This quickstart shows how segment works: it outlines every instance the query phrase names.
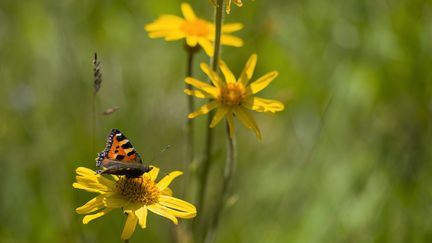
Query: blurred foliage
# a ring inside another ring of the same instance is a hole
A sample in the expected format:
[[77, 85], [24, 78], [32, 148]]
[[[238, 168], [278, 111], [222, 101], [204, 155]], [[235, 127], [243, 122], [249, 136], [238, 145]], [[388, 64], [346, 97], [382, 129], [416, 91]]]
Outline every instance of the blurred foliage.
[[[243, 128], [238, 129], [239, 162], [233, 184], [233, 203], [225, 210], [217, 242], [432, 242], [432, 170], [431, 165], [432, 123], [432, 2], [424, 0], [309, 0], [305, 1], [293, 0], [251, 1], [245, 0], [242, 8], [235, 7], [224, 22], [242, 22], [246, 26], [239, 34], [245, 41], [244, 48], [223, 47], [222, 58], [238, 73], [251, 53], [256, 52], [259, 58], [255, 77], [276, 69], [281, 74], [262, 94], [285, 102], [287, 110], [274, 116], [255, 115], [263, 132], [263, 142], [256, 141], [254, 134]], [[106, 134], [114, 127], [125, 132], [147, 162], [168, 143], [173, 146], [154, 162], [166, 172], [182, 168], [186, 98], [183, 93], [186, 58], [180, 42], [167, 43], [161, 40], [150, 40], [142, 27], [163, 13], [180, 14], [180, 1], [97, 1], [47, 0], [11, 1], [1, 0], [0, 5], [0, 145], [2, 175], [0, 181], [0, 242], [118, 242], [125, 219], [119, 210], [84, 226], [74, 209], [91, 198], [91, 194], [72, 189], [76, 166], [94, 167], [94, 156], [104, 148]], [[169, 242], [171, 229], [169, 220], [149, 215], [147, 230], [138, 229], [130, 242]], [[92, 130], [92, 58], [95, 51], [99, 54], [103, 69], [103, 83], [96, 99], [98, 113], [95, 139]], [[218, 191], [225, 148], [223, 125], [218, 125], [216, 155], [219, 159], [214, 166], [209, 190]], [[208, 1], [192, 1], [191, 4], [200, 16], [212, 19], [212, 8]], [[201, 145], [205, 118], [197, 119], [197, 138]], [[119, 105], [119, 110], [110, 116], [101, 115], [104, 109]], [[187, 200], [194, 200], [193, 187], [187, 187]], [[183, 186], [181, 177], [175, 182], [177, 191]], [[197, 60], [207, 62], [206, 56], [201, 53]], [[196, 68], [197, 77], [204, 79], [204, 75]]]

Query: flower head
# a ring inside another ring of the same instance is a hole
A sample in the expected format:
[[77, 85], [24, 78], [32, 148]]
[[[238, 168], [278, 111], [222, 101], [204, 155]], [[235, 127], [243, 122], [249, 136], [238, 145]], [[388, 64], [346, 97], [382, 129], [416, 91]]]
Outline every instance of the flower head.
[[[162, 15], [155, 21], [144, 26], [145, 30], [149, 33], [150, 38], [164, 38], [168, 41], [172, 41], [182, 39], [186, 39], [187, 46], [194, 47], [198, 45], [202, 47], [207, 54], [212, 57], [214, 49], [213, 47], [215, 27], [214, 24], [203, 19], [197, 17], [190, 5], [186, 3], [182, 3], [181, 8], [184, 18], [173, 15]], [[239, 30], [243, 27], [241, 23], [232, 23], [230, 24], [224, 24], [222, 27], [221, 44], [239, 47], [243, 46], [243, 41], [239, 38], [229, 34]]]
[[225, 81], [205, 63], [201, 63], [201, 69], [210, 79], [213, 85], [197, 80], [191, 77], [186, 77], [185, 82], [197, 88], [197, 90], [185, 89], [185, 93], [200, 98], [212, 100], [187, 116], [191, 119], [201, 115], [206, 114], [217, 107], [217, 110], [209, 127], [215, 127], [225, 116], [227, 119], [231, 137], [234, 133], [234, 126], [233, 119], [234, 115], [238, 117], [241, 122], [248, 128], [253, 130], [258, 138], [261, 139], [261, 133], [255, 121], [248, 110], [253, 110], [259, 112], [269, 112], [274, 113], [284, 109], [284, 105], [280, 101], [266, 99], [253, 96], [268, 86], [278, 74], [276, 71], [271, 72], [264, 75], [253, 82], [249, 83], [253, 75], [257, 60], [257, 55], [253, 53], [247, 62], [238, 80], [223, 61], [219, 61], [219, 66], [225, 78]]
[[83, 219], [83, 223], [86, 224], [92, 220], [101, 217], [116, 208], [121, 208], [127, 215], [127, 219], [121, 237], [124, 241], [132, 236], [138, 222], [142, 228], [146, 228], [146, 221], [148, 209], [154, 213], [170, 219], [173, 223], [177, 224], [177, 218], [192, 218], [196, 216], [196, 208], [191, 204], [182, 200], [172, 197], [172, 191], [168, 186], [174, 178], [175, 178], [183, 173], [179, 171], [172, 172], [156, 183], [155, 181], [159, 171], [159, 169], [155, 167], [149, 172], [137, 178], [130, 178], [123, 176], [112, 176], [113, 179], [109, 179], [101, 175], [97, 174], [92, 170], [82, 167], [76, 169], [77, 174], [76, 181], [72, 187], [101, 194], [75, 210], [80, 214], [87, 214]]

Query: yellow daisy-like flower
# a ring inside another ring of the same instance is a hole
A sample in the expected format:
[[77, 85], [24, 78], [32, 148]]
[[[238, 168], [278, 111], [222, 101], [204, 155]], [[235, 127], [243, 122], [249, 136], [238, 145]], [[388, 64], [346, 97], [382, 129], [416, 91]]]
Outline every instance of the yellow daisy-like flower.
[[219, 61], [219, 66], [225, 78], [225, 81], [205, 63], [201, 63], [201, 69], [210, 79], [213, 85], [200, 81], [191, 77], [186, 77], [185, 81], [199, 90], [184, 89], [184, 93], [200, 98], [211, 99], [210, 103], [204, 105], [194, 112], [191, 113], [187, 116], [192, 119], [200, 115], [206, 114], [217, 107], [217, 110], [209, 127], [214, 127], [220, 122], [223, 117], [226, 117], [229, 125], [230, 136], [233, 137], [234, 133], [234, 126], [233, 119], [234, 115], [238, 117], [241, 122], [248, 128], [253, 130], [258, 138], [261, 139], [261, 133], [255, 121], [247, 109], [259, 112], [268, 112], [273, 113], [284, 110], [284, 106], [281, 102], [257, 97], [253, 96], [268, 86], [279, 73], [275, 71], [266, 74], [249, 84], [254, 72], [257, 60], [257, 55], [253, 53], [247, 62], [240, 76], [237, 80], [231, 71], [223, 61]]
[[[144, 29], [149, 33], [150, 38], [164, 38], [168, 41], [172, 41], [186, 38], [187, 46], [194, 47], [198, 45], [202, 47], [207, 54], [207, 55], [212, 56], [214, 51], [213, 44], [215, 36], [215, 28], [214, 24], [203, 19], [197, 17], [190, 5], [186, 3], [182, 3], [181, 8], [184, 18], [173, 15], [162, 15], [155, 21], [149, 24], [145, 25]], [[231, 23], [229, 24], [224, 24], [222, 27], [221, 44], [239, 47], [243, 45], [243, 40], [228, 33], [236, 32], [244, 27], [241, 23]]]
[[83, 219], [83, 223], [86, 224], [92, 220], [101, 217], [116, 208], [121, 208], [127, 215], [127, 219], [121, 237], [124, 241], [132, 236], [138, 222], [142, 228], [146, 228], [146, 221], [148, 210], [154, 213], [170, 219], [173, 223], [178, 224], [178, 218], [192, 218], [196, 216], [196, 210], [195, 206], [185, 201], [172, 197], [172, 192], [169, 186], [173, 179], [182, 174], [179, 170], [172, 172], [156, 183], [155, 181], [158, 175], [159, 169], [155, 167], [149, 172], [137, 178], [130, 178], [123, 176], [113, 176], [113, 179], [109, 179], [101, 175], [97, 174], [92, 170], [82, 167], [76, 169], [77, 176], [76, 177], [77, 182], [73, 183], [73, 187], [100, 194], [82, 206], [76, 209], [76, 212], [80, 214], [88, 214]]

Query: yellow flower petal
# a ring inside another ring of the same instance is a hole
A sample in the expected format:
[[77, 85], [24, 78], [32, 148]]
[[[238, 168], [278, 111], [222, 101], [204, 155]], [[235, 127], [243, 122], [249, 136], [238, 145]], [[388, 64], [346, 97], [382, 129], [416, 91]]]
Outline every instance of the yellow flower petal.
[[236, 107], [235, 109], [234, 107], [234, 112], [239, 119], [247, 128], [252, 129], [255, 133], [258, 139], [261, 140], [261, 133], [254, 119], [245, 109], [240, 107]]
[[150, 32], [157, 31], [161, 31], [174, 30], [178, 29], [181, 24], [185, 22], [185, 20], [177, 16], [173, 15], [163, 15], [158, 18], [158, 19], [151, 23], [144, 26], [145, 31]]
[[160, 170], [160, 169], [154, 166], [151, 166], [152, 170], [151, 168], [150, 172], [149, 172], [144, 175], [148, 175], [152, 181], [155, 181], [157, 177]]
[[173, 41], [185, 38], [186, 35], [184, 33], [178, 32], [172, 32], [168, 35], [166, 35], [165, 40], [169, 41]]
[[184, 20], [175, 16], [163, 16], [165, 17], [160, 17], [159, 19], [152, 23], [145, 26], [145, 28], [148, 32], [150, 38], [159, 38], [163, 37], [167, 40], [174, 40], [184, 38], [187, 34], [183, 31], [181, 29], [182, 24], [185, 22]]
[[77, 183], [79, 183], [83, 185], [91, 188], [98, 189], [104, 191], [109, 191], [115, 186], [114, 182], [100, 175], [97, 176], [99, 177], [93, 178], [89, 178], [77, 177]]
[[195, 206], [187, 202], [180, 199], [169, 196], [161, 195], [160, 198], [159, 203], [164, 206], [167, 207], [181, 211], [185, 212], [194, 213], [196, 214], [196, 210]]
[[256, 54], [252, 54], [245, 65], [245, 66], [240, 76], [239, 81], [240, 82], [244, 84], [246, 86], [251, 78], [252, 78], [256, 65], [257, 61], [257, 56]]
[[[94, 171], [84, 167], [79, 167], [75, 170], [78, 176], [76, 176], [77, 182], [81, 187], [85, 187], [96, 190], [104, 191], [108, 191], [116, 185], [113, 181], [106, 178], [98, 174]], [[73, 185], [74, 187], [79, 185]]]
[[85, 167], [79, 167], [75, 170], [77, 174], [81, 176], [96, 177], [97, 174], [92, 170]]
[[153, 39], [156, 38], [160, 38], [164, 37], [166, 39], [174, 39], [172, 38], [166, 38], [169, 36], [178, 36], [180, 38], [182, 35], [184, 38], [184, 34], [180, 33], [181, 32], [165, 31], [157, 31], [149, 33], [149, 37]]
[[98, 196], [92, 199], [82, 206], [75, 209], [78, 214], [87, 214], [98, 210], [105, 207], [104, 204], [103, 200], [105, 196], [105, 195], [101, 194], [103, 195], [98, 195]]
[[102, 183], [101, 182], [101, 178], [106, 179], [102, 177], [100, 178], [92, 178], [77, 176], [76, 178], [77, 182], [73, 183], [73, 187], [78, 189], [82, 189], [87, 191], [92, 192], [102, 193], [110, 191], [113, 186], [114, 185], [107, 186], [106, 184]]
[[185, 93], [188, 95], [197, 97], [198, 98], [207, 98], [209, 99], [214, 97], [209, 94], [204, 92], [205, 91], [195, 90], [185, 89], [184, 92]]
[[114, 194], [105, 198], [104, 202], [106, 207], [117, 208], [118, 208], [122, 207], [128, 203], [128, 201], [120, 194], [116, 194], [118, 193]]
[[164, 211], [171, 215], [175, 217], [187, 219], [194, 218], [196, 216], [196, 212], [185, 212], [179, 211], [160, 205], [161, 209], [162, 207]]
[[197, 19], [197, 18], [193, 10], [190, 5], [186, 3], [182, 3], [181, 5], [181, 9], [184, 17], [185, 17], [186, 20], [191, 21]]
[[224, 61], [220, 60], [218, 63], [221, 70], [224, 75], [226, 83], [234, 83], [236, 82], [236, 78], [235, 77], [231, 71], [227, 66]]
[[130, 239], [135, 230], [138, 218], [132, 213], [128, 213], [128, 216], [120, 239], [125, 240]]
[[141, 227], [142, 228], [146, 228], [147, 211], [147, 207], [145, 206], [142, 207], [135, 211], [135, 215], [138, 217], [138, 221]]
[[242, 29], [243, 28], [243, 24], [239, 23], [230, 23], [228, 24], [224, 24], [222, 27], [222, 32], [225, 33], [229, 33], [237, 31]]
[[200, 115], [202, 115], [206, 114], [217, 107], [219, 105], [217, 101], [213, 101], [211, 102], [206, 104], [202, 106], [197, 110], [196, 111], [189, 114], [188, 117], [190, 119], [192, 119]]
[[103, 193], [106, 191], [104, 190], [92, 188], [90, 188], [79, 183], [74, 182], [72, 186], [77, 189], [80, 189], [85, 190], [89, 192], [99, 193]]
[[168, 187], [166, 188], [162, 191], [161, 192], [162, 195], [170, 196], [174, 195], [173, 194], [172, 190]]
[[204, 50], [209, 57], [212, 57], [214, 53], [214, 48], [212, 44], [208, 39], [204, 38], [199, 38], [198, 41], [199, 44]]
[[152, 211], [154, 213], [167, 218], [171, 220], [174, 224], [178, 224], [178, 221], [176, 217], [166, 211], [161, 205], [158, 204], [148, 205], [148, 210]]
[[93, 181], [97, 181], [97, 179], [101, 176], [94, 171], [90, 169], [83, 167], [79, 167], [76, 169], [77, 177], [82, 178], [84, 178]]
[[208, 76], [213, 84], [218, 88], [223, 86], [224, 85], [223, 82], [217, 73], [212, 70], [206, 63], [201, 63], [200, 66], [201, 70]]
[[198, 43], [198, 38], [195, 36], [187, 36], [186, 39], [187, 45], [193, 47], [195, 47]]
[[255, 81], [250, 84], [246, 89], [246, 95], [255, 94], [267, 87], [278, 75], [278, 72], [274, 71], [264, 75]]
[[210, 127], [213, 128], [223, 119], [229, 110], [228, 108], [222, 106], [218, 108], [211, 122]]
[[83, 224], [87, 224], [91, 221], [102, 216], [106, 214], [112, 210], [112, 208], [107, 208], [97, 213], [89, 215], [86, 215], [83, 219]]
[[169, 186], [169, 185], [172, 181], [173, 180], [177, 177], [183, 174], [181, 171], [173, 171], [163, 178], [157, 183], [157, 187], [158, 187], [160, 191], [164, 190], [165, 188]]
[[190, 77], [188, 77], [184, 79], [186, 83], [191, 85], [197, 88], [202, 90], [211, 95], [215, 98], [218, 96], [219, 92], [219, 90], [215, 87], [203, 82]]
[[226, 35], [224, 33], [221, 37], [221, 44], [226, 45], [237, 47], [242, 47], [243, 45], [243, 40], [241, 38], [230, 35]]
[[247, 97], [243, 103], [241, 104], [245, 107], [249, 109], [254, 110], [258, 112], [271, 112], [273, 113], [284, 110], [284, 104], [279, 101], [275, 100], [266, 99], [258, 97]]

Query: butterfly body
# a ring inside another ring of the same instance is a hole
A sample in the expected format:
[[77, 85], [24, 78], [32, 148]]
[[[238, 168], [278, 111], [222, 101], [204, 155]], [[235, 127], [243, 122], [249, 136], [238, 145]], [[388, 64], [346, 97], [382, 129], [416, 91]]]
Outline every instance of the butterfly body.
[[99, 153], [96, 159], [96, 166], [97, 166], [105, 169], [100, 170], [96, 173], [102, 174], [104, 173], [108, 174], [121, 175], [125, 175], [129, 177], [137, 177], [141, 176], [144, 172], [148, 172], [152, 169], [150, 167], [142, 164], [142, 161], [140, 156], [128, 139], [120, 131], [116, 129], [112, 129], [108, 136], [105, 150]]
[[117, 161], [107, 160], [105, 162], [107, 165], [104, 170], [99, 170], [97, 173], [102, 174], [125, 175], [129, 177], [138, 177], [142, 175], [142, 174], [151, 170], [152, 169], [148, 166], [138, 163], [126, 163]]

